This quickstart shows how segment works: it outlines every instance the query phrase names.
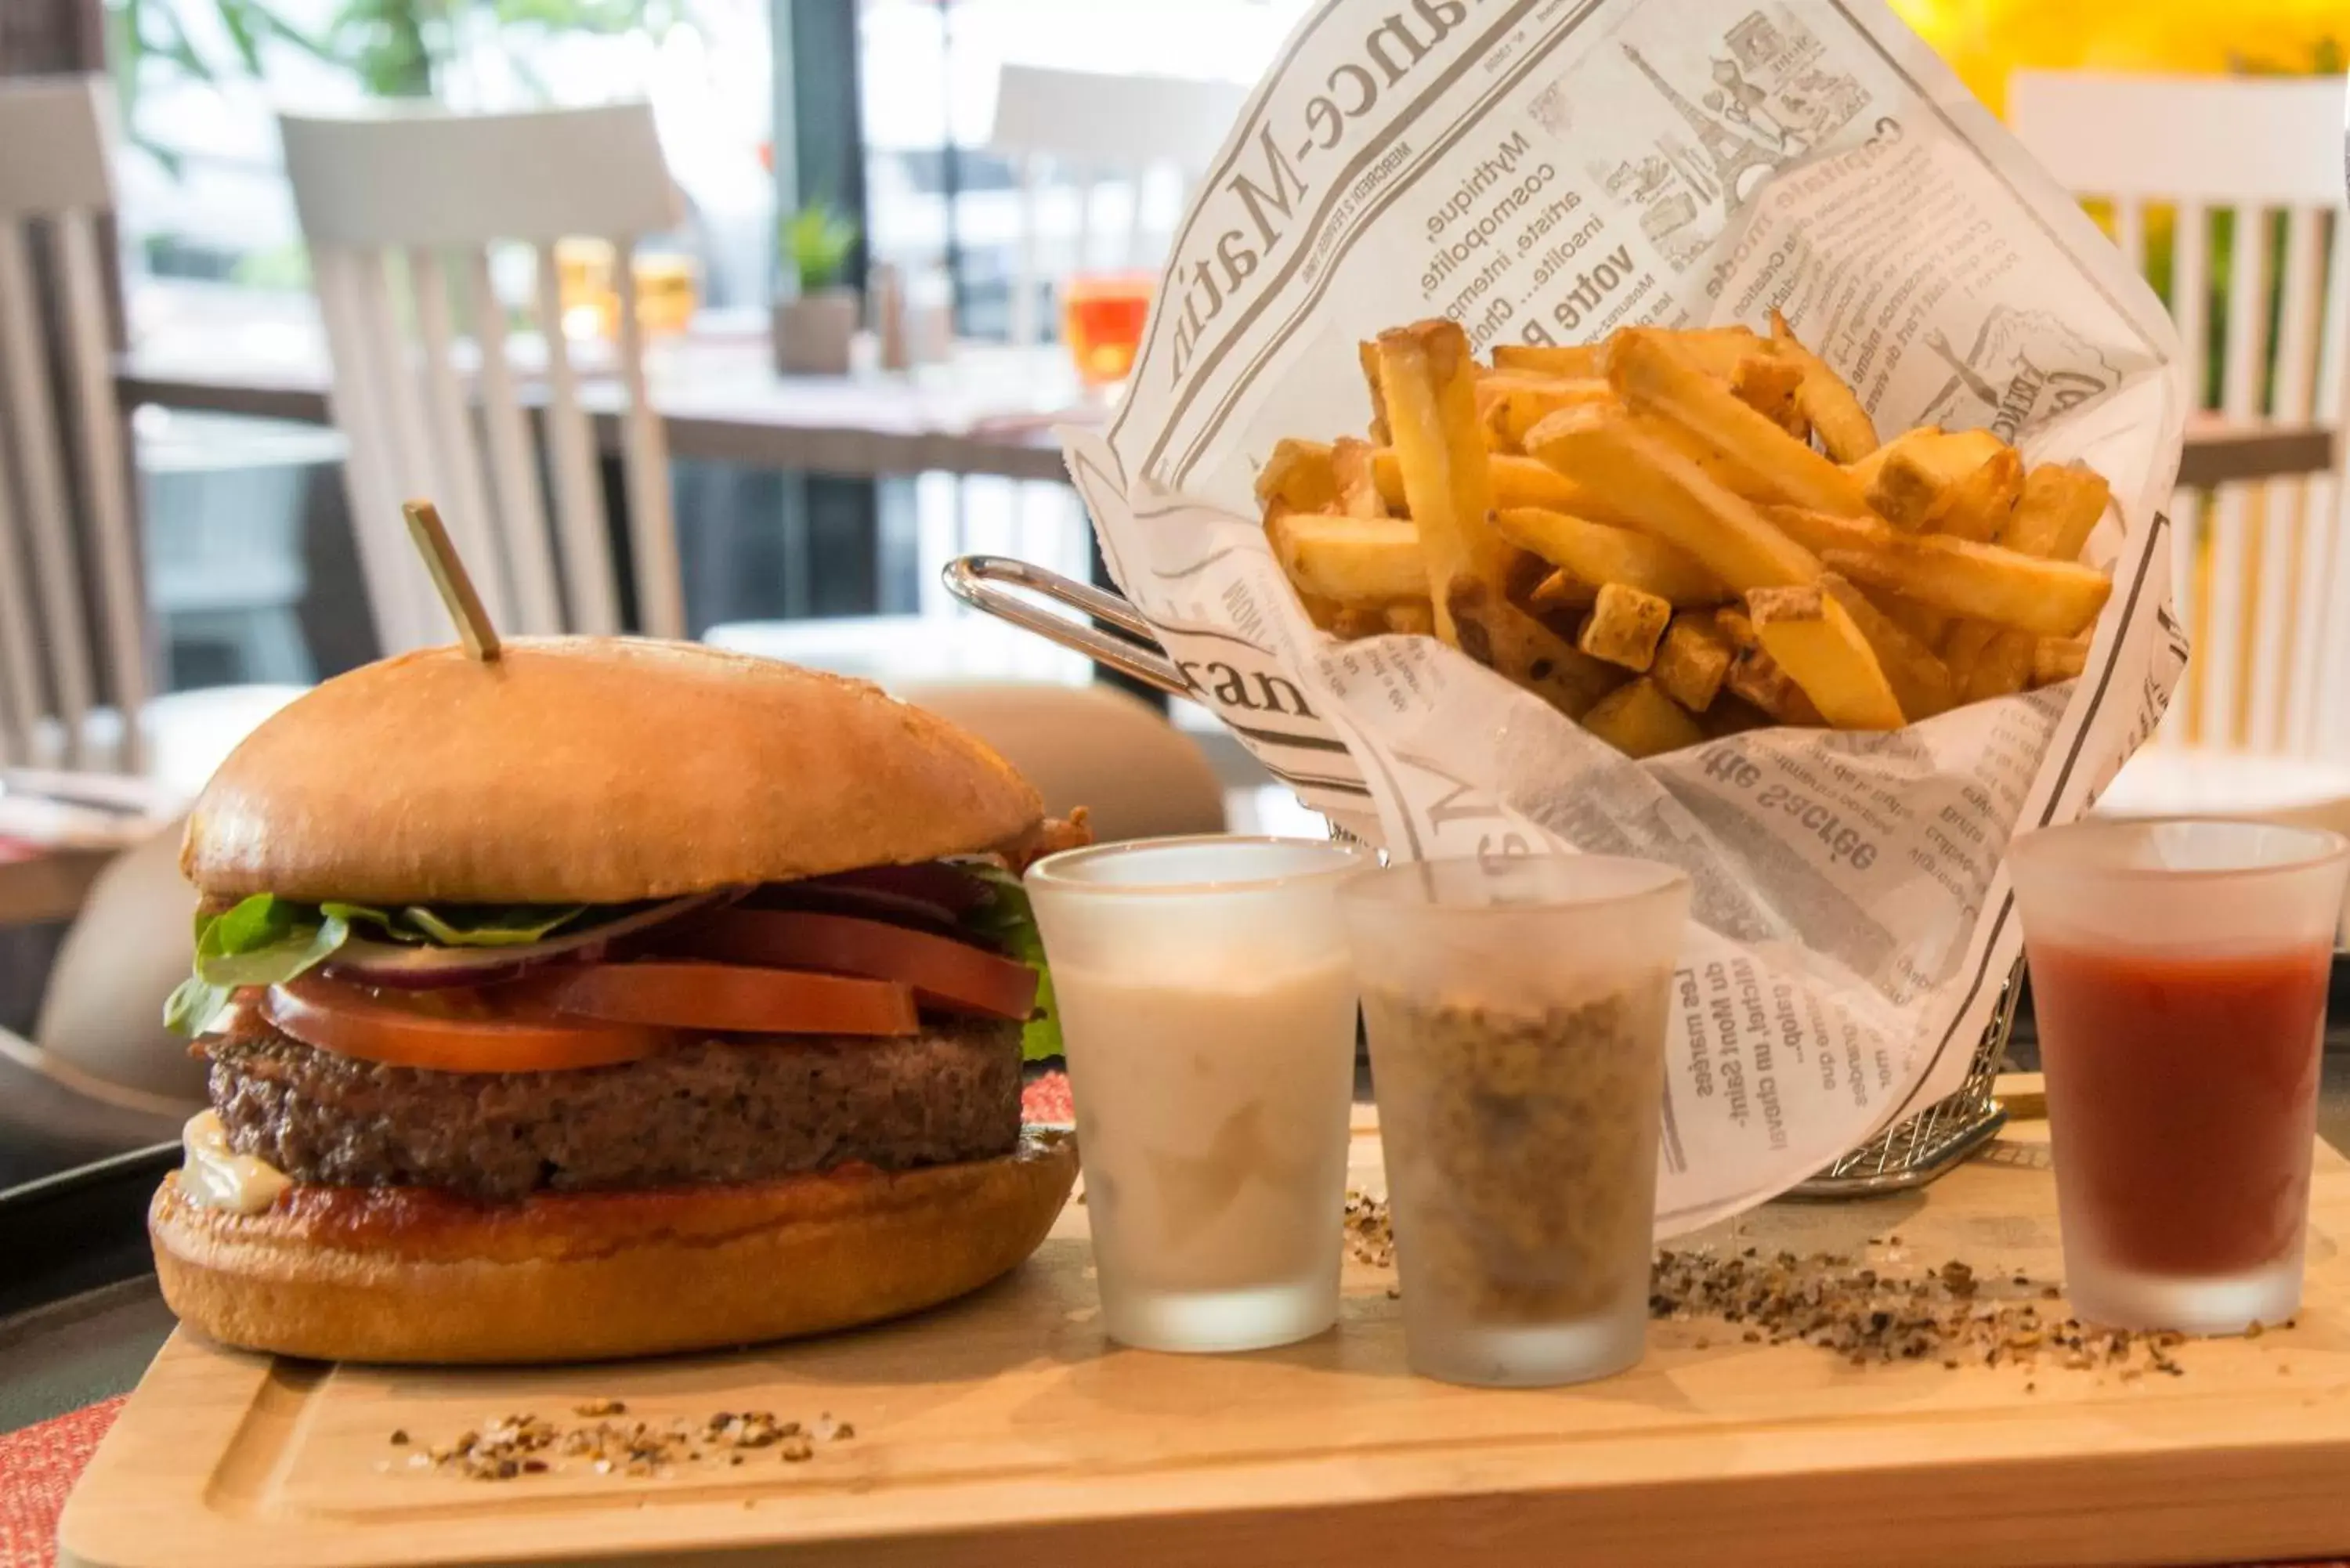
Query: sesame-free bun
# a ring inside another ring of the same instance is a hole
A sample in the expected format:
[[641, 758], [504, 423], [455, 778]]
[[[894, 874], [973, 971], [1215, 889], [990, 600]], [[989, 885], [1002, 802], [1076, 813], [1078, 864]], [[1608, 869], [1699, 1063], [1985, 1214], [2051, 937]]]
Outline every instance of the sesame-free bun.
[[1063, 1132], [1030, 1132], [1014, 1155], [890, 1173], [860, 1167], [754, 1183], [608, 1193], [542, 1193], [515, 1204], [485, 1204], [432, 1189], [294, 1186], [261, 1213], [247, 1216], [192, 1202], [174, 1172], [151, 1201], [149, 1227], [163, 1295], [182, 1323], [225, 1345], [309, 1358], [385, 1363], [562, 1363], [723, 1347], [841, 1329], [926, 1308], [974, 1290], [1017, 1266], [1041, 1243], [1066, 1200], [1078, 1168], [1074, 1140]]
[[267, 892], [296, 900], [376, 903], [619, 903], [993, 849], [1024, 839], [1043, 815], [1039, 795], [986, 745], [945, 721], [894, 700], [872, 684], [696, 645], [645, 639], [511, 639], [496, 661], [476, 662], [452, 645], [400, 655], [328, 680], [272, 716], [230, 754], [198, 799], [186, 828], [182, 869], [208, 900]]

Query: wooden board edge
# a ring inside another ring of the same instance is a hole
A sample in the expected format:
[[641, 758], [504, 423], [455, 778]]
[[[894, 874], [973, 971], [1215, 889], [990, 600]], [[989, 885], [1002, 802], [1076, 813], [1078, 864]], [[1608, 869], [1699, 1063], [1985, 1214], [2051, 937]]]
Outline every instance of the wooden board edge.
[[172, 1544], [172, 1562], [221, 1543], [207, 1537], [227, 1522], [213, 1505], [220, 1460], [260, 1411], [265, 1395], [283, 1374], [276, 1358], [213, 1346], [176, 1327], [141, 1378], [68, 1497], [57, 1525], [58, 1563], [88, 1568], [122, 1568], [160, 1560], [152, 1554], [159, 1529]]

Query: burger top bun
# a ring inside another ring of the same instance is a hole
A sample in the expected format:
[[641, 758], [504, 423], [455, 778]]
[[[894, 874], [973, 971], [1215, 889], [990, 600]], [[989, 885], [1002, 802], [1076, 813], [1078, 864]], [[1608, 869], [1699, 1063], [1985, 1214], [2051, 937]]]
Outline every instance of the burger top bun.
[[977, 738], [865, 682], [692, 644], [639, 639], [510, 639], [495, 661], [474, 661], [454, 646], [419, 650], [332, 679], [274, 715], [231, 753], [195, 804], [184, 836], [181, 868], [208, 901], [266, 892], [303, 902], [614, 904], [1015, 846], [1041, 823], [1038, 794]]

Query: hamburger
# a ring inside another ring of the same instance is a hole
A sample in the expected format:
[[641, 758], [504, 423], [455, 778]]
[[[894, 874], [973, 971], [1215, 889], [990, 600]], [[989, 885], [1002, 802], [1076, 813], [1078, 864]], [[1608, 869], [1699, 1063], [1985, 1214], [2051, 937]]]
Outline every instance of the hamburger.
[[512, 639], [487, 663], [449, 647], [411, 653], [331, 680], [275, 715], [231, 753], [192, 810], [181, 867], [200, 895], [193, 971], [169, 1012], [208, 1064], [210, 1110], [189, 1124], [187, 1161], [155, 1194], [149, 1224], [163, 1294], [183, 1322], [226, 1344], [302, 1356], [388, 1362], [556, 1362], [721, 1346], [837, 1329], [933, 1305], [1001, 1276], [1040, 1244], [1074, 1181], [1075, 1147], [1020, 1124], [1022, 1060], [1058, 1050], [1040, 949], [1015, 874], [1036, 854], [1083, 838], [1083, 826], [1045, 822], [1038, 794], [979, 740], [865, 683], [692, 645], [628, 639]]

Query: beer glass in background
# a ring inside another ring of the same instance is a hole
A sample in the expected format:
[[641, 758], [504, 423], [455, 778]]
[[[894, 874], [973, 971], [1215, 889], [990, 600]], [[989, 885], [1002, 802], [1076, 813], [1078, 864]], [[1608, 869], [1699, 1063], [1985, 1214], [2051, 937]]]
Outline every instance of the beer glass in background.
[[1046, 948], [1063, 1030], [1105, 1325], [1111, 1337], [1139, 1349], [1235, 1352], [1289, 1343], [1328, 1329], [1337, 1314], [1357, 1018], [1355, 978], [1333, 899], [1340, 881], [1374, 863], [1366, 850], [1320, 840], [1202, 836], [1119, 844], [1053, 855], [1029, 869], [1025, 879]]
[[1635, 1365], [1645, 1348], [1669, 995], [1690, 898], [1687, 876], [1668, 865], [1623, 858], [1575, 856], [1443, 860], [1394, 866], [1348, 882], [1339, 898], [1357, 961], [1377, 1096], [1410, 1368], [1423, 1376], [1465, 1384], [1520, 1386], [1584, 1382]]
[[2050, 1116], [2068, 1293], [2079, 1317], [2108, 1327], [2225, 1334], [2292, 1317], [2300, 1304], [2321, 1046], [2333, 953], [2350, 866], [2350, 841], [2323, 830], [2247, 822], [2153, 820], [2083, 823], [2019, 836], [2006, 852], [2024, 937]]

